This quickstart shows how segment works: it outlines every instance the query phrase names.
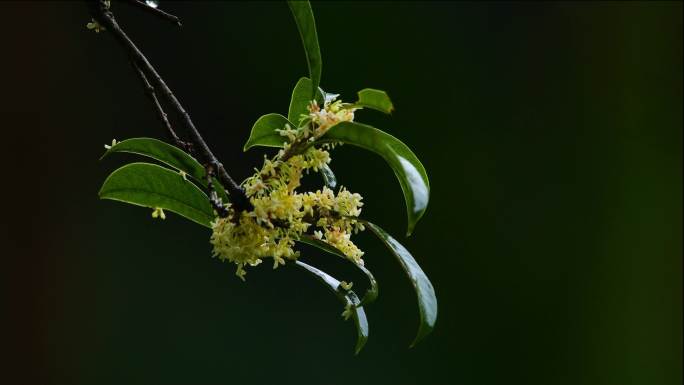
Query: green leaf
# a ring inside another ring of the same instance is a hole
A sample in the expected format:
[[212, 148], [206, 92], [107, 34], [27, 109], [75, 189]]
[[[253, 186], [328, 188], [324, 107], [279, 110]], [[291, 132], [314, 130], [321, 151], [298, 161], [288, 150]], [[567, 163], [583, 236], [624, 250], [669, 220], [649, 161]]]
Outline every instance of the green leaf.
[[296, 22], [305, 51], [310, 76], [314, 86], [310, 89], [309, 100], [315, 99], [315, 90], [319, 87], [322, 70], [322, 60], [313, 12], [309, 1], [303, 1], [289, 0], [288, 4]]
[[[101, 160], [113, 153], [130, 153], [145, 156], [154, 159], [171, 167], [177, 170], [182, 171], [205, 187], [207, 187], [206, 176], [206, 170], [194, 157], [177, 147], [162, 141], [152, 138], [131, 138], [118, 143], [112, 146], [102, 155]], [[213, 178], [213, 184], [217, 192], [224, 202], [229, 202], [229, 198], [220, 182], [215, 178]]]
[[107, 150], [101, 159], [102, 159], [113, 153], [131, 153], [146, 156], [161, 162], [183, 172], [199, 181], [204, 182], [206, 173], [204, 167], [193, 157], [177, 147], [162, 141], [152, 138], [131, 138], [117, 143]]
[[359, 107], [370, 108], [389, 114], [393, 111], [394, 107], [389, 97], [385, 91], [374, 89], [367, 88], [358, 92], [359, 100], [352, 106]]
[[306, 234], [304, 234], [300, 237], [299, 241], [318, 248], [326, 252], [339, 257], [354, 264], [354, 266], [363, 272], [366, 276], [369, 282], [369, 287], [360, 303], [363, 305], [367, 305], [375, 301], [379, 292], [377, 281], [371, 272], [363, 266], [352, 261], [339, 250], [333, 246], [323, 241]]
[[364, 222], [367, 226], [391, 251], [402, 266], [412, 283], [417, 295], [420, 314], [420, 326], [416, 337], [411, 345], [412, 347], [430, 333], [434, 327], [436, 321], [438, 309], [437, 302], [433, 286], [426, 275], [408, 250], [386, 232], [378, 226], [365, 220]]
[[330, 167], [326, 164], [325, 164], [320, 168], [320, 172], [324, 181], [325, 185], [331, 189], [335, 189], [337, 185], [337, 181], [335, 175]]
[[343, 289], [340, 285], [340, 281], [318, 269], [298, 260], [294, 264], [304, 269], [313, 275], [335, 293], [335, 294], [345, 305], [345, 309], [347, 308], [352, 311], [351, 315], [354, 320], [357, 331], [357, 343], [355, 349], [355, 354], [359, 353], [367, 341], [369, 333], [369, 329], [367, 320], [364, 309], [354, 291]]
[[416, 224], [426, 210], [429, 199], [429, 181], [425, 169], [417, 157], [406, 145], [396, 138], [371, 126], [352, 122], [342, 122], [332, 127], [318, 142], [341, 142], [351, 144], [374, 152], [383, 157], [393, 170], [398, 179], [404, 194], [408, 217], [408, 226], [407, 235], [411, 234]]
[[285, 126], [289, 124], [293, 128], [297, 127], [281, 114], [271, 113], [259, 118], [254, 124], [251, 131], [250, 136], [244, 146], [244, 152], [256, 145], [271, 147], [283, 147], [283, 143], [286, 142], [286, 138], [280, 135], [276, 130], [281, 129], [285, 129]]
[[[314, 99], [311, 95], [313, 85], [311, 79], [302, 76], [298, 81], [293, 90], [288, 111], [288, 120], [295, 123], [296, 127], [299, 127], [302, 115], [308, 115], [309, 111], [308, 107], [311, 101]], [[318, 87], [315, 98], [319, 104], [323, 104], [325, 99], [325, 93]]]
[[160, 208], [174, 212], [206, 227], [210, 227], [210, 223], [214, 218], [213, 210], [205, 193], [191, 182], [186, 180], [178, 173], [157, 165], [146, 163], [133, 163], [124, 166], [113, 172], [105, 181], [99, 193], [100, 199], [110, 199], [150, 208]]

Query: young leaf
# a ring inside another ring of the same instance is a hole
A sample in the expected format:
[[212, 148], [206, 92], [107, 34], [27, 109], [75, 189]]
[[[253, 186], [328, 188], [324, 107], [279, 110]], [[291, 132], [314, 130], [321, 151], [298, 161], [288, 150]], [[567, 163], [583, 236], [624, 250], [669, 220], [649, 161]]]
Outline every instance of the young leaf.
[[367, 221], [363, 221], [366, 225], [390, 250], [402, 266], [413, 285], [417, 295], [420, 315], [420, 324], [418, 332], [411, 346], [412, 347], [432, 331], [437, 317], [438, 306], [433, 286], [412, 255], [396, 240], [378, 226]]
[[326, 164], [325, 164], [319, 169], [325, 184], [328, 188], [333, 189], [337, 186], [337, 181], [335, 175], [330, 167]]
[[389, 114], [393, 111], [394, 107], [389, 97], [385, 91], [374, 89], [367, 88], [358, 92], [359, 100], [352, 106], [359, 107], [370, 108]]
[[374, 152], [383, 157], [393, 170], [399, 181], [405, 198], [408, 217], [408, 228], [407, 235], [411, 234], [416, 224], [426, 210], [429, 199], [429, 181], [425, 169], [414, 153], [403, 143], [393, 136], [371, 126], [353, 122], [341, 122], [331, 128], [318, 142], [341, 142], [351, 144]]
[[[308, 115], [309, 113], [308, 107], [310, 102], [315, 98], [311, 96], [311, 90], [313, 86], [312, 81], [308, 78], [302, 77], [297, 82], [293, 90], [288, 111], [288, 120], [295, 123], [298, 128], [302, 115]], [[323, 104], [325, 99], [324, 92], [319, 88], [317, 88], [315, 99], [319, 104]]]
[[298, 260], [294, 264], [304, 269], [313, 275], [335, 293], [335, 294], [345, 305], [345, 310], [350, 311], [355, 323], [357, 330], [357, 343], [355, 349], [355, 354], [358, 354], [365, 344], [368, 338], [369, 332], [368, 324], [364, 309], [355, 293], [353, 291], [343, 289], [340, 285], [340, 281], [318, 269]]
[[205, 193], [192, 183], [186, 180], [178, 173], [157, 165], [146, 163], [133, 163], [124, 166], [113, 172], [105, 181], [99, 193], [100, 199], [110, 199], [150, 208], [160, 208], [174, 212], [206, 227], [210, 227], [210, 223], [214, 218], [213, 210]]
[[259, 118], [254, 124], [251, 131], [250, 136], [244, 146], [244, 152], [256, 145], [271, 147], [283, 147], [283, 144], [286, 140], [286, 138], [280, 135], [276, 130], [281, 129], [285, 129], [286, 124], [293, 128], [297, 127], [281, 114], [274, 113], [270, 113]]
[[353, 262], [348, 258], [339, 250], [333, 246], [323, 241], [317, 239], [304, 233], [299, 240], [300, 242], [305, 243], [318, 248], [328, 253], [332, 254], [352, 263], [365, 274], [369, 282], [369, 287], [360, 303], [363, 305], [367, 305], [373, 302], [377, 298], [379, 291], [377, 281], [371, 272], [363, 266]]
[[[179, 148], [165, 142], [152, 138], [131, 138], [115, 144], [106, 151], [101, 158], [102, 159], [113, 153], [130, 153], [149, 157], [185, 173], [201, 184], [202, 186], [207, 187], [206, 176], [206, 170], [195, 158]], [[229, 202], [229, 198], [223, 187], [218, 180], [214, 177], [213, 184], [220, 197], [226, 202]]]
[[309, 1], [288, 0], [288, 4], [296, 22], [305, 51], [309, 72], [313, 87], [309, 91], [308, 99], [311, 100], [315, 98], [315, 90], [317, 90], [320, 83], [322, 68], [322, 60], [313, 12]]

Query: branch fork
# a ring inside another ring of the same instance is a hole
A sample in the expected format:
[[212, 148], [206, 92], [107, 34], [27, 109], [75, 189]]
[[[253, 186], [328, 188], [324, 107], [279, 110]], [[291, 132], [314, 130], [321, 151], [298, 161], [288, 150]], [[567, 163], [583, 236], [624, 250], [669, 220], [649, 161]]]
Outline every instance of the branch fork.
[[[201, 162], [212, 166], [212, 171], [223, 185], [230, 197], [233, 207], [240, 211], [251, 209], [251, 205], [244, 191], [229, 174], [213, 153], [197, 129], [189, 114], [146, 57], [119, 25], [106, 0], [98, 0], [90, 2], [92, 16], [97, 22], [105, 27], [128, 53], [135, 69], [142, 82], [148, 97], [152, 100], [159, 118], [168, 134], [177, 146], [189, 152], [197, 152]], [[157, 95], [163, 97], [177, 114], [188, 135], [190, 140], [186, 142], [182, 141], [172, 127]], [[175, 22], [180, 25], [180, 21], [177, 17], [147, 5], [141, 1], [129, 0], [130, 3]], [[216, 210], [220, 214], [224, 211]]]

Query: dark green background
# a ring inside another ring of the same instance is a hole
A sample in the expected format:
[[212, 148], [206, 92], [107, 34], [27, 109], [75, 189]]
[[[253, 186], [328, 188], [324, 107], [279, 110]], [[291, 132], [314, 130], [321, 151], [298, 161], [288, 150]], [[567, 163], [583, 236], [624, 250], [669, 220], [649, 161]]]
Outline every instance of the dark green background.
[[[250, 270], [245, 284], [234, 276], [234, 267], [211, 258], [206, 230], [172, 215], [163, 223], [153, 221], [148, 210], [96, 199], [100, 183], [123, 159], [98, 162], [105, 142], [137, 136], [164, 136], [124, 54], [109, 35], [86, 31], [89, 16], [83, 2], [0, 3], [2, 58], [3, 256], [8, 348], [11, 383], [32, 384], [681, 384], [682, 334], [682, 3], [404, 3], [382, 2], [314, 3], [324, 61], [322, 87], [352, 100], [357, 90], [369, 86], [389, 91], [397, 110], [391, 117], [363, 110], [356, 118], [384, 129], [411, 145], [428, 170], [432, 188], [431, 205], [411, 239], [403, 238], [406, 220], [399, 184], [379, 157], [347, 146], [335, 151], [332, 165], [342, 183], [365, 197], [364, 215], [396, 235], [414, 254], [435, 285], [440, 307], [437, 328], [425, 342], [408, 350], [418, 322], [414, 295], [399, 266], [368, 233], [358, 238], [381, 285], [380, 300], [368, 310], [372, 336], [360, 356], [353, 356], [353, 324], [342, 322], [339, 302], [312, 278], [291, 266], [272, 271], [268, 263]], [[235, 178], [242, 179], [261, 161], [262, 150], [241, 153], [251, 125], [261, 114], [286, 111], [292, 86], [306, 71], [304, 53], [287, 6], [282, 3], [161, 2], [162, 7], [183, 17], [183, 29], [123, 5], [113, 4], [119, 19], [191, 112], [195, 121]], [[304, 258], [342, 277], [362, 281], [344, 264], [309, 249]]]

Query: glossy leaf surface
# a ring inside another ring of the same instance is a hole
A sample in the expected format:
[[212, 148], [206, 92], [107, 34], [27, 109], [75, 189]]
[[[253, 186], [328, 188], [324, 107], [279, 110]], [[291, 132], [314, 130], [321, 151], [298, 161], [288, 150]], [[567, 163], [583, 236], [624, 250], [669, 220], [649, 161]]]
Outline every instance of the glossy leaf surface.
[[[310, 78], [302, 77], [297, 82], [293, 90], [288, 111], [288, 120], [293, 123], [298, 127], [303, 115], [308, 115], [309, 111], [308, 107], [310, 103], [315, 98], [310, 95], [313, 84]], [[319, 104], [323, 104], [325, 96], [323, 91], [319, 88], [317, 88], [315, 99]]]
[[371, 126], [353, 122], [343, 122], [333, 126], [318, 142], [341, 142], [355, 145], [374, 152], [383, 157], [393, 170], [402, 188], [406, 204], [408, 219], [408, 227], [407, 234], [411, 234], [416, 224], [426, 210], [429, 199], [429, 181], [424, 167], [415, 154], [403, 143], [393, 136]]
[[[205, 169], [194, 157], [177, 147], [154, 138], [131, 138], [117, 143], [107, 150], [101, 159], [102, 159], [113, 153], [130, 153], [148, 157], [154, 159], [175, 169], [184, 172], [205, 187], [207, 186]], [[229, 198], [220, 182], [215, 178], [213, 178], [213, 185], [224, 202], [229, 202]]]
[[354, 353], [358, 354], [365, 344], [368, 338], [369, 332], [369, 328], [364, 309], [355, 293], [350, 290], [346, 290], [341, 287], [340, 281], [319, 269], [298, 260], [294, 264], [304, 269], [316, 277], [320, 281], [326, 285], [345, 305], [351, 312], [351, 316], [354, 320], [355, 325], [357, 329], [357, 342]]
[[285, 129], [285, 125], [290, 125], [290, 127], [295, 128], [295, 125], [291, 123], [288, 119], [281, 115], [276, 113], [270, 113], [259, 118], [253, 125], [249, 138], [245, 144], [243, 149], [246, 151], [256, 145], [271, 147], [283, 147], [283, 143], [286, 142], [287, 138], [280, 135], [276, 130], [281, 129]]
[[184, 151], [177, 147], [162, 141], [152, 138], [131, 138], [119, 142], [106, 151], [102, 158], [104, 158], [113, 153], [131, 153], [149, 157], [185, 173], [199, 181], [205, 181], [205, 169], [196, 159]]
[[148, 163], [132, 163], [115, 170], [105, 181], [99, 193], [100, 199], [110, 199], [145, 207], [154, 208], [158, 207], [178, 214], [206, 227], [210, 227], [210, 223], [214, 218], [213, 210], [205, 193], [191, 182], [183, 178], [179, 173], [160, 166]]
[[326, 164], [324, 164], [319, 170], [321, 174], [324, 181], [324, 184], [329, 188], [334, 190], [337, 186], [337, 182], [336, 177], [331, 168]]
[[407, 249], [380, 227], [370, 222], [364, 221], [366, 225], [388, 248], [397, 259], [409, 278], [417, 295], [420, 318], [420, 323], [418, 332], [411, 346], [413, 346], [430, 333], [434, 327], [437, 318], [438, 306], [433, 286], [427, 276]]
[[358, 92], [359, 100], [353, 105], [360, 107], [373, 109], [389, 114], [393, 111], [394, 107], [389, 97], [385, 91], [370, 88], [366, 88]]
[[319, 45], [315, 21], [311, 5], [308, 1], [289, 0], [288, 4], [292, 13], [298, 28], [305, 52], [309, 70], [309, 74], [314, 86], [310, 88], [308, 97], [309, 101], [315, 98], [315, 90], [317, 90], [320, 83], [322, 68], [322, 58]]
[[377, 281], [371, 272], [363, 266], [352, 261], [339, 250], [333, 246], [323, 241], [306, 234], [303, 234], [299, 241], [310, 245], [341, 258], [353, 264], [358, 269], [365, 274], [369, 282], [369, 288], [365, 294], [361, 302], [363, 305], [367, 305], [373, 302], [377, 298], [379, 291]]

